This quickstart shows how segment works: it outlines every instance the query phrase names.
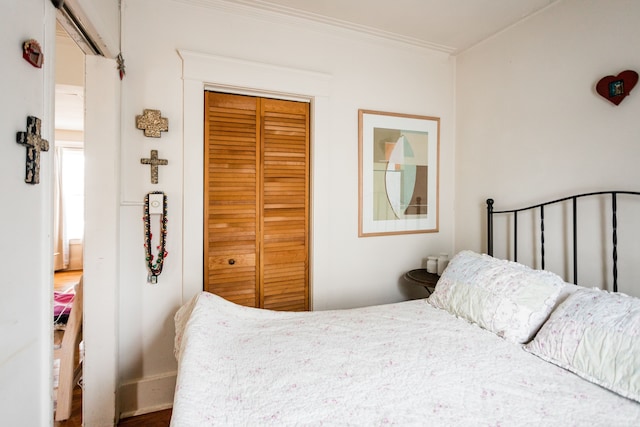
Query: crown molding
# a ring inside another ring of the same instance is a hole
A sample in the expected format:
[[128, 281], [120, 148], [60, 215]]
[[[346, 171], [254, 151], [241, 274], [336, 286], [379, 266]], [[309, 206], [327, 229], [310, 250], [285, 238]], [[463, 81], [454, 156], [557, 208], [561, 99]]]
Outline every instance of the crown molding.
[[175, 2], [208, 8], [280, 24], [284, 23], [297, 25], [301, 25], [308, 29], [310, 24], [315, 25], [317, 30], [328, 31], [340, 35], [347, 33], [359, 35], [368, 40], [384, 40], [404, 45], [451, 55], [455, 52], [455, 48], [425, 41], [419, 39], [381, 30], [367, 26], [327, 17], [325, 16], [288, 7], [277, 5], [261, 0], [171, 0]]

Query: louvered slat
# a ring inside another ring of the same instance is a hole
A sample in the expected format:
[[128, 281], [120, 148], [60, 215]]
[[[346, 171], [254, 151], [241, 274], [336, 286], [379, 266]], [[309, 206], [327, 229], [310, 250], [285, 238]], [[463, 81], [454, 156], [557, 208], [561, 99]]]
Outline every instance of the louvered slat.
[[305, 103], [258, 98], [209, 92], [206, 96], [205, 162], [205, 289], [239, 304], [282, 310], [309, 310], [308, 274], [309, 184], [309, 105]]
[[262, 284], [263, 306], [270, 309], [287, 310], [308, 310], [308, 181], [309, 177], [308, 132], [309, 109], [308, 104], [271, 100], [265, 100], [262, 106], [263, 128], [262, 140], [263, 172], [263, 203]]
[[259, 153], [257, 149], [256, 129], [260, 125], [257, 113], [257, 103], [254, 98], [207, 92], [205, 100], [205, 222], [205, 290], [219, 295], [238, 304], [256, 306], [258, 299], [256, 290], [258, 273], [256, 259], [259, 228], [258, 221], [258, 199], [257, 178], [259, 171]]

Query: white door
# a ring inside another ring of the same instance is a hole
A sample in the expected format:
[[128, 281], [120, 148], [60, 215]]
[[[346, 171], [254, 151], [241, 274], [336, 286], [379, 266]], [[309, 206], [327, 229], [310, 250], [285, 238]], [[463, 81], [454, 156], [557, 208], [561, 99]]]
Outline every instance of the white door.
[[[0, 108], [0, 131], [5, 141], [0, 147], [0, 232], [3, 237], [0, 253], [2, 296], [0, 300], [0, 410], [3, 425], [47, 426], [52, 424], [52, 317], [53, 270], [52, 265], [52, 173], [53, 157], [49, 151], [40, 154], [40, 184], [34, 185], [25, 183], [26, 148], [16, 143], [16, 132], [26, 131], [27, 116], [34, 116], [42, 121], [41, 136], [53, 143], [53, 120], [56, 11], [51, 2], [40, 0], [22, 0], [11, 5], [11, 13], [0, 15], [0, 52], [3, 57], [3, 77], [0, 81], [0, 92], [3, 98]], [[117, 200], [119, 152], [119, 82], [114, 60], [98, 57], [88, 57], [86, 70], [87, 92], [86, 142], [89, 153], [87, 180], [88, 187], [101, 191], [91, 191], [86, 199], [87, 253], [90, 259], [86, 264], [85, 307], [90, 314], [85, 320], [85, 340], [87, 344], [85, 363], [85, 425], [113, 425], [115, 416], [117, 325], [115, 294], [118, 284], [116, 253], [118, 206]], [[29, 38], [37, 41], [44, 55], [43, 68], [34, 67], [23, 59], [20, 48]]]
[[85, 233], [84, 260], [84, 316], [83, 331], [85, 350], [83, 373], [83, 425], [96, 426], [113, 425], [115, 419], [117, 375], [117, 291], [119, 280], [117, 250], [118, 246], [120, 137], [120, 82], [114, 60], [98, 56], [87, 55], [85, 61]]
[[[0, 308], [0, 410], [2, 425], [29, 426], [44, 426], [52, 423], [52, 298], [53, 286], [52, 263], [52, 208], [51, 182], [53, 159], [51, 151], [40, 153], [40, 184], [25, 183], [26, 148], [16, 143], [16, 132], [27, 132], [27, 116], [34, 116], [41, 120], [41, 137], [51, 141], [53, 137], [53, 118], [54, 71], [51, 53], [55, 44], [55, 10], [50, 1], [34, 0], [12, 1], [0, 18], [0, 53], [2, 57], [2, 78], [0, 82], [0, 133], [2, 140], [0, 147], [0, 234], [2, 241], [0, 248], [1, 287]], [[36, 68], [23, 59], [21, 46], [29, 39], [35, 39], [44, 54], [43, 68]]]

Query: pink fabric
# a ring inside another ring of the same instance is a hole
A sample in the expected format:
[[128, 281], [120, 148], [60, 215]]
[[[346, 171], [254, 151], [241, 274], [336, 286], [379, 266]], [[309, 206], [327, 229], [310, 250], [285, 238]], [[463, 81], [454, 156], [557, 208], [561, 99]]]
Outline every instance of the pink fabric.
[[75, 297], [75, 293], [66, 293], [58, 292], [54, 291], [54, 315], [55, 317], [59, 316], [63, 314], [69, 315], [70, 314], [73, 303]]

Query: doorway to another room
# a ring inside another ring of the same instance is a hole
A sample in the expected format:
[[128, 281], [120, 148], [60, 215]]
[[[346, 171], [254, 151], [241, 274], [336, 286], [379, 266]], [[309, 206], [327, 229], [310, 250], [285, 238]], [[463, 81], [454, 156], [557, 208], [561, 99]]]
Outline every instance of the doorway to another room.
[[53, 255], [54, 275], [54, 317], [53, 321], [54, 335], [54, 416], [56, 426], [82, 426], [82, 363], [83, 359], [82, 322], [82, 293], [80, 289], [83, 271], [84, 213], [84, 98], [85, 54], [61, 24], [56, 26], [55, 103], [54, 185], [54, 251]]

